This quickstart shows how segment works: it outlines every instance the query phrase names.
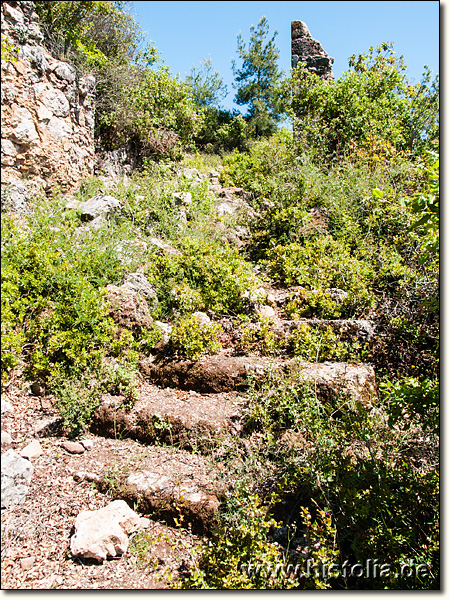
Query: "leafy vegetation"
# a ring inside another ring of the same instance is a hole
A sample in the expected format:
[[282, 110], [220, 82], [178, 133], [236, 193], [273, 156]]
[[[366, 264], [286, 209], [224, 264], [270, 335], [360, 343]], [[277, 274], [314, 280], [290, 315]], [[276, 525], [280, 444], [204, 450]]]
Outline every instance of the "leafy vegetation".
[[275, 44], [276, 31], [271, 38], [266, 42], [269, 31], [269, 24], [266, 17], [262, 17], [257, 27], [251, 26], [250, 30], [251, 34], [248, 49], [241, 34], [238, 35], [237, 46], [237, 52], [242, 62], [242, 68], [238, 68], [234, 60], [233, 67], [237, 92], [235, 99], [238, 105], [248, 105], [248, 115], [250, 124], [253, 129], [256, 138], [267, 135], [274, 132], [280, 116], [276, 90], [281, 78], [281, 72], [278, 66], [279, 51]]
[[[172, 332], [163, 352], [195, 359], [225, 350], [308, 361], [363, 361], [375, 366], [379, 397], [376, 407], [318, 395], [300, 376], [300, 366], [283, 372], [274, 368], [261, 383], [250, 382], [243, 432], [214, 451], [232, 488], [221, 508], [222, 520], [212, 539], [205, 542], [193, 570], [175, 585], [184, 589], [435, 589], [439, 587], [438, 458], [439, 408], [439, 190], [438, 117], [439, 83], [426, 68], [422, 84], [410, 86], [402, 60], [388, 43], [349, 59], [350, 70], [330, 85], [300, 66], [281, 84], [275, 35], [267, 42], [269, 26], [264, 17], [252, 31], [248, 48], [240, 35], [237, 52], [244, 65], [235, 69], [238, 102], [249, 107], [245, 116], [222, 109], [223, 81], [209, 59], [182, 81], [161, 64], [154, 46], [138, 53], [139, 29], [120, 2], [36, 2], [50, 49], [97, 77], [96, 141], [100, 148], [134, 146], [142, 165], [127, 181], [106, 182], [95, 177], [83, 182], [75, 197], [82, 202], [102, 190], [120, 199], [122, 212], [98, 229], [82, 224], [76, 211], [65, 209], [63, 197], [35, 198], [24, 217], [2, 211], [2, 386], [18, 374], [41, 382], [55, 395], [66, 429], [76, 436], [87, 428], [103, 392], [121, 393], [130, 407], [135, 400], [139, 360], [161, 349], [161, 332], [153, 320], [163, 320]], [[113, 320], [105, 288], [136, 272], [146, 276], [159, 301], [149, 305], [148, 327], [124, 327]], [[259, 314], [263, 285], [287, 292], [280, 314], [284, 319], [371, 319], [377, 330], [372, 343], [340, 337], [340, 328], [298, 323], [285, 338], [276, 334], [275, 319]], [[392, 564], [426, 564], [427, 575], [358, 579], [340, 570], [332, 577], [301, 577], [287, 568], [292, 562], [304, 572], [306, 562], [360, 562], [372, 558]], [[247, 214], [219, 212], [206, 174], [213, 168], [222, 185], [246, 190]], [[280, 116], [294, 117], [294, 132], [276, 128]], [[2, 37], [2, 52], [12, 61], [15, 49]]]

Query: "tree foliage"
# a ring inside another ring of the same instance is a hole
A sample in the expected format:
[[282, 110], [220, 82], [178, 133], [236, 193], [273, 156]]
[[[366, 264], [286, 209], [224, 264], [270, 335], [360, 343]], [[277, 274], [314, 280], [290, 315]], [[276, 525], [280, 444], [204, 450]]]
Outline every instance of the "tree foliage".
[[436, 137], [438, 126], [438, 114], [439, 92], [438, 79], [431, 83], [431, 74], [427, 69], [422, 83], [416, 86], [409, 85], [402, 56], [397, 58], [391, 41], [375, 48], [371, 47], [368, 53], [350, 57], [349, 62], [350, 69], [337, 81], [330, 84], [307, 71], [306, 66], [301, 64], [294, 71], [288, 85], [292, 93], [292, 107], [301, 141], [322, 157], [338, 158], [349, 153], [355, 142], [361, 146], [367, 145], [370, 139], [376, 138], [392, 145], [395, 149], [415, 154], [420, 151]]
[[254, 129], [255, 137], [265, 136], [273, 133], [280, 118], [280, 112], [277, 95], [277, 87], [281, 79], [281, 72], [278, 66], [279, 51], [275, 44], [276, 30], [271, 38], [267, 40], [269, 33], [269, 24], [266, 17], [262, 17], [257, 27], [252, 25], [250, 29], [251, 34], [248, 49], [240, 32], [237, 39], [237, 52], [242, 62], [242, 67], [238, 68], [234, 59], [232, 65], [237, 93], [234, 99], [238, 105], [248, 105], [248, 117]]
[[199, 108], [210, 107], [220, 107], [220, 103], [225, 97], [227, 93], [227, 86], [224, 84], [223, 79], [218, 71], [215, 71], [211, 57], [202, 61], [199, 67], [193, 66], [190, 73], [186, 78], [186, 83], [189, 89], [189, 94], [195, 103]]

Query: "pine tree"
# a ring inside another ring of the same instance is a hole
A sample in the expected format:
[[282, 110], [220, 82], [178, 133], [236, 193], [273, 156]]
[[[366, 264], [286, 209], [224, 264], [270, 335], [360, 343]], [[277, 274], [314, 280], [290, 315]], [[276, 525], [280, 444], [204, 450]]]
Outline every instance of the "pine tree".
[[235, 82], [234, 87], [238, 90], [234, 101], [240, 105], [248, 105], [248, 112], [247, 116], [254, 129], [255, 137], [270, 135], [276, 128], [276, 124], [280, 119], [280, 113], [277, 103], [276, 89], [282, 74], [278, 67], [279, 51], [274, 41], [277, 34], [276, 30], [270, 40], [266, 41], [269, 31], [269, 24], [266, 17], [262, 17], [256, 28], [252, 25], [250, 29], [251, 35], [248, 50], [240, 32], [237, 39], [237, 52], [243, 63], [239, 70], [234, 59], [232, 65]]

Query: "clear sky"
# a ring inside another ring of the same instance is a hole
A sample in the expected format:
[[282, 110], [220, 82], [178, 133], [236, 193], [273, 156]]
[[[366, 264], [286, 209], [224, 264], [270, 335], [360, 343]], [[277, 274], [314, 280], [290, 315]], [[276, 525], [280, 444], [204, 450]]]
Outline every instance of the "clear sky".
[[368, 51], [369, 46], [375, 46], [391, 40], [398, 55], [403, 55], [408, 69], [408, 77], [413, 83], [420, 81], [425, 63], [431, 68], [434, 74], [439, 73], [439, 30], [440, 4], [438, 0], [384, 1], [320, 1], [147, 1], [141, 0], [132, 3], [131, 12], [146, 34], [147, 41], [153, 40], [163, 60], [174, 75], [178, 73], [183, 78], [189, 73], [193, 65], [198, 66], [203, 59], [211, 56], [215, 69], [219, 71], [228, 87], [228, 96], [222, 104], [228, 108], [236, 107], [233, 102], [234, 91], [231, 64], [233, 58], [240, 64], [237, 54], [237, 36], [240, 30], [246, 43], [250, 37], [250, 25], [256, 25], [262, 16], [267, 16], [272, 34], [277, 29], [276, 43], [280, 51], [280, 67], [287, 73], [291, 65], [291, 53], [290, 24], [292, 20], [301, 20], [306, 23], [313, 38], [320, 41], [325, 51], [335, 59], [333, 70], [336, 80], [348, 67], [348, 56]]

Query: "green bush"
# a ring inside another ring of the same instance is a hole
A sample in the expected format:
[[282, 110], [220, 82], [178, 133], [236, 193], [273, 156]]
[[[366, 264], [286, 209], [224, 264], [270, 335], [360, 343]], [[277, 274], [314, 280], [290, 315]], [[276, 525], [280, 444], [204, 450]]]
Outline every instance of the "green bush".
[[[299, 505], [303, 504], [315, 512], [316, 504], [329, 513], [336, 528], [335, 540], [340, 553], [338, 562], [363, 562], [373, 556], [396, 567], [402, 564], [426, 564], [429, 572], [427, 577], [397, 578], [392, 570], [390, 577], [356, 580], [339, 576], [333, 585], [339, 589], [353, 589], [356, 584], [364, 589], [435, 589], [438, 585], [438, 508], [439, 496], [436, 445], [436, 412], [428, 424], [412, 416], [417, 409], [417, 416], [436, 404], [436, 386], [432, 383], [417, 384], [407, 381], [400, 385], [386, 387], [386, 402], [370, 410], [357, 404], [353, 407], [338, 399], [318, 399], [313, 386], [308, 386], [298, 377], [295, 369], [285, 374], [274, 368], [265, 379], [250, 387], [248, 408], [245, 418], [245, 432], [259, 431], [262, 438], [258, 456], [254, 453], [252, 461], [266, 460], [265, 448], [274, 435], [277, 440], [276, 448], [272, 449], [269, 481], [259, 483], [262, 490], [270, 483], [272, 508], [275, 517], [289, 523], [292, 538], [297, 538], [303, 529], [303, 520]], [[285, 444], [284, 431], [291, 429], [294, 444], [290, 451]], [[394, 420], [387, 422], [392, 404]], [[322, 530], [323, 544], [327, 543], [327, 535]], [[426, 401], [420, 400], [421, 393], [426, 395]], [[400, 411], [395, 416], [396, 404]]]
[[340, 318], [344, 309], [343, 302], [336, 302], [328, 292], [321, 290], [315, 290], [313, 293], [306, 290], [301, 290], [300, 293], [296, 293], [294, 299], [288, 302], [284, 311], [287, 317], [291, 319], [308, 318], [314, 317], [315, 318], [327, 319]]
[[236, 250], [227, 245], [214, 240], [187, 237], [179, 242], [178, 247], [183, 256], [172, 256], [156, 257], [155, 261], [149, 266], [148, 273], [149, 280], [154, 284], [161, 299], [161, 311], [167, 310], [169, 314], [174, 310], [181, 312], [196, 309], [210, 310], [218, 314], [239, 314], [245, 306], [244, 293], [253, 291], [259, 287], [259, 283], [250, 266], [239, 254]]
[[344, 244], [335, 240], [330, 236], [324, 236], [309, 240], [303, 245], [296, 243], [292, 243], [285, 246], [277, 245], [270, 249], [265, 260], [269, 274], [287, 286], [299, 285], [311, 289], [340, 288], [347, 292], [350, 298], [347, 302], [357, 307], [373, 306], [375, 298], [372, 290], [372, 286], [375, 275], [373, 266], [369, 262], [356, 259]]
[[322, 362], [332, 360], [341, 361], [352, 360], [356, 360], [361, 346], [356, 342], [352, 344], [340, 340], [339, 337], [330, 326], [323, 330], [318, 330], [313, 328], [307, 324], [302, 324], [287, 338], [287, 344], [292, 347], [295, 356], [302, 360], [312, 362]]
[[194, 314], [189, 318], [181, 319], [172, 330], [171, 335], [171, 344], [180, 354], [192, 360], [198, 360], [202, 354], [213, 354], [219, 351], [221, 346], [217, 339], [222, 329], [220, 325], [214, 322], [204, 323]]
[[[201, 555], [188, 577], [179, 580], [175, 587], [179, 589], [280, 589], [286, 585], [286, 589], [294, 587], [282, 571], [274, 574], [274, 566], [285, 560], [280, 551], [268, 538], [269, 531], [277, 523], [268, 517], [266, 508], [261, 505], [257, 496], [246, 495], [246, 497], [234, 496], [228, 498], [228, 510], [233, 517], [215, 532], [213, 539], [203, 544]], [[253, 569], [246, 569], [250, 565], [254, 565]]]

